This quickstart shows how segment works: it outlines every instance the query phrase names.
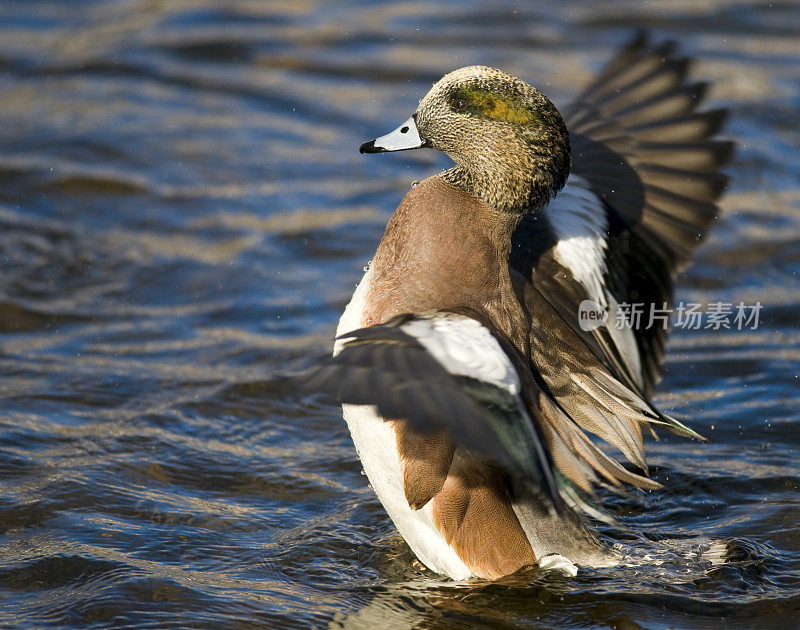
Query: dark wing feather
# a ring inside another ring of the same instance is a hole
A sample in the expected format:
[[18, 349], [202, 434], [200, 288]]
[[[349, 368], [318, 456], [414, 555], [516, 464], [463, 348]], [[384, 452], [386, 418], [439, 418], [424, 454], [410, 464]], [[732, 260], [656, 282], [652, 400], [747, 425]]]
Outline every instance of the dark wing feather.
[[557, 488], [551, 463], [534, 424], [521, 398], [497, 386], [469, 376], [451, 374], [417, 339], [402, 330], [402, 324], [414, 319], [414, 315], [403, 315], [384, 323], [344, 334], [345, 343], [340, 353], [308, 374], [308, 389], [336, 397], [344, 404], [375, 405], [379, 416], [389, 420], [403, 420], [414, 433], [424, 436], [434, 436], [444, 432], [459, 446], [479, 453], [495, 462], [517, 478], [537, 489], [537, 493], [553, 505], [557, 504]]
[[[724, 111], [696, 112], [706, 84], [686, 82], [688, 59], [675, 57], [672, 43], [654, 47], [642, 36], [627, 46], [564, 112], [572, 136], [573, 174], [583, 177], [607, 214], [605, 287], [619, 304], [636, 302], [661, 308], [672, 303], [674, 280], [718, 213], [715, 203], [727, 180], [718, 170], [731, 155], [732, 144], [710, 139], [724, 120]], [[660, 326], [635, 330], [633, 351], [606, 327], [582, 331], [576, 316], [580, 302], [592, 296], [555, 257], [556, 238], [537, 212], [526, 216], [514, 236], [510, 266], [529, 281], [521, 297], [531, 317], [530, 358], [542, 388], [540, 421], [557, 467], [584, 490], [598, 480], [596, 473], [615, 486], [622, 482], [650, 488], [659, 485], [621, 467], [593, 444], [585, 432], [593, 433], [619, 449], [627, 459], [646, 471], [641, 425], [663, 425], [682, 434], [700, 437], [685, 426], [655, 409], [648, 399], [660, 374], [666, 331]]]
[[[688, 58], [676, 56], [672, 42], [654, 46], [642, 34], [621, 51], [591, 85], [565, 109], [565, 119], [573, 140], [573, 172], [587, 179], [593, 191], [606, 203], [612, 228], [609, 243], [608, 285], [619, 302], [641, 302], [658, 306], [672, 303], [674, 278], [685, 265], [718, 213], [715, 202], [726, 186], [726, 177], [717, 170], [730, 158], [733, 143], [711, 139], [726, 118], [725, 110], [696, 111], [706, 90], [706, 84], [687, 82]], [[637, 342], [643, 363], [645, 394], [651, 395], [659, 376], [666, 332], [661, 326], [637, 331]]]

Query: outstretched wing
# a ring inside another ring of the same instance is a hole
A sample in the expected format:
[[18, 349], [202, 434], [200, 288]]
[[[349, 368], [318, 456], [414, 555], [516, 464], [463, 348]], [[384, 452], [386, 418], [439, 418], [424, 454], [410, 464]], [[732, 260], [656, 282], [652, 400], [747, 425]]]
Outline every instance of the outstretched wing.
[[[587, 453], [585, 430], [616, 446], [630, 461], [646, 471], [641, 425], [662, 425], [686, 435], [699, 436], [680, 423], [656, 410], [649, 400], [658, 379], [667, 331], [660, 321], [649, 322], [648, 313], [672, 305], [674, 279], [718, 213], [715, 203], [727, 180], [718, 170], [731, 154], [732, 144], [711, 139], [725, 117], [723, 110], [696, 112], [706, 84], [687, 82], [688, 59], [674, 56], [671, 43], [653, 47], [640, 36], [616, 56], [596, 80], [564, 111], [572, 142], [572, 172], [565, 188], [541, 213], [527, 216], [514, 235], [510, 266], [527, 280], [523, 299], [531, 316], [531, 360], [546, 389], [572, 424], [550, 444], [555, 462], [574, 481], [584, 487], [592, 479], [582, 464], [587, 464], [613, 484], [628, 480], [621, 471], [605, 469]], [[579, 308], [586, 299], [609, 313], [605, 326], [581, 326]], [[643, 317], [639, 326], [623, 326], [625, 305], [642, 304]], [[639, 476], [631, 482], [644, 485]]]
[[[673, 43], [652, 46], [642, 34], [621, 51], [591, 85], [565, 110], [565, 119], [571, 134], [573, 149], [573, 174], [581, 177], [605, 207], [607, 222], [605, 284], [618, 303], [642, 303], [648, 312], [651, 304], [658, 308], [672, 305], [674, 277], [686, 264], [719, 212], [715, 202], [728, 181], [719, 170], [734, 150], [731, 142], [712, 139], [725, 119], [726, 110], [697, 111], [708, 85], [687, 80], [689, 59], [675, 55]], [[633, 331], [642, 369], [641, 379], [644, 393], [650, 396], [659, 377], [667, 329], [662, 326], [641, 326]]]
[[[342, 403], [375, 406], [380, 417], [408, 424], [399, 431], [401, 449], [437, 447], [437, 454], [429, 453], [429, 459], [436, 460], [445, 452], [449, 460], [438, 464], [445, 476], [456, 445], [490, 459], [516, 478], [527, 482], [553, 507], [559, 502], [552, 464], [543, 446], [537, 426], [531, 419], [530, 401], [538, 394], [532, 382], [521, 377], [513, 361], [523, 362], [507, 353], [515, 351], [510, 343], [496, 337], [476, 319], [453, 313], [431, 312], [396, 317], [384, 324], [352, 331], [342, 337], [344, 344], [339, 354], [316, 370], [309, 384], [312, 389], [337, 397]], [[432, 496], [419, 497], [419, 488], [407, 487], [406, 494], [415, 509], [423, 506]], [[441, 441], [419, 439], [438, 435], [443, 436]], [[411, 452], [405, 456], [422, 460]], [[407, 479], [407, 485], [415, 485], [413, 479]]]

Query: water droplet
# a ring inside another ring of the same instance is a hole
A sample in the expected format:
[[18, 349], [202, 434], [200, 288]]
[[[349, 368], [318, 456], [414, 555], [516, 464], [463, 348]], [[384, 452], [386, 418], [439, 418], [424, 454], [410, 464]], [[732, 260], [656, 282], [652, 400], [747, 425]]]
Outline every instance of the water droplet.
[[411, 186], [412, 188], [416, 188], [419, 184], [420, 182], [416, 180], [414, 181], [412, 181]]

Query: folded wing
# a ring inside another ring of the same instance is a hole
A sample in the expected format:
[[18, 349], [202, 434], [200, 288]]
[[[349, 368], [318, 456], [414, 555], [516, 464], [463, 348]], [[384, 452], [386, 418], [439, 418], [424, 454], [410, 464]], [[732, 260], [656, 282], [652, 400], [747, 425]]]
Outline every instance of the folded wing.
[[[543, 447], [540, 433], [531, 415], [539, 393], [533, 381], [520, 376], [518, 366], [525, 362], [509, 342], [494, 335], [476, 319], [455, 313], [432, 312], [399, 316], [385, 323], [347, 333], [342, 339], [344, 343], [338, 355], [316, 370], [308, 386], [337, 397], [344, 404], [375, 405], [379, 416], [391, 421], [403, 423], [398, 433], [401, 456], [421, 463], [426, 469], [415, 468], [418, 478], [406, 476], [406, 495], [413, 508], [420, 508], [441, 488], [441, 484], [431, 483], [431, 474], [438, 473], [444, 483], [456, 446], [494, 462], [517, 480], [524, 482], [553, 508], [559, 503], [557, 486], [551, 461]], [[427, 453], [413, 453], [418, 448], [425, 448]]]

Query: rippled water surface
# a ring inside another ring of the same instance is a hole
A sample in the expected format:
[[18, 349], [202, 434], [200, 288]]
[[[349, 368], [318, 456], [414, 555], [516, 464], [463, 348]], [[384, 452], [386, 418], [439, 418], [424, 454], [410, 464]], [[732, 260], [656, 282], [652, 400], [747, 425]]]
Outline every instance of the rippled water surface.
[[[663, 0], [620, 2], [356, 2], [221, 0], [26, 1], [0, 1], [0, 625], [6, 626], [417, 627], [794, 627], [800, 614], [798, 421], [800, 346], [800, 8], [796, 3]], [[679, 298], [699, 302], [763, 302], [762, 325], [757, 331], [675, 331], [657, 402], [710, 438], [708, 445], [668, 437], [648, 448], [663, 491], [608, 498], [608, 506], [626, 528], [600, 527], [607, 541], [633, 550], [627, 566], [582, 572], [576, 579], [529, 575], [494, 583], [452, 584], [419, 567], [369, 489], [336, 406], [303, 394], [289, 377], [328, 353], [336, 321], [374, 250], [390, 213], [411, 183], [448, 164], [432, 151], [360, 157], [357, 146], [404, 121], [431, 83], [448, 70], [467, 64], [495, 65], [522, 76], [563, 104], [638, 26], [678, 40], [698, 60], [696, 74], [715, 81], [710, 100], [733, 110], [727, 133], [739, 143], [720, 222], [680, 285]], [[724, 548], [731, 557], [715, 567], [700, 554]]]

